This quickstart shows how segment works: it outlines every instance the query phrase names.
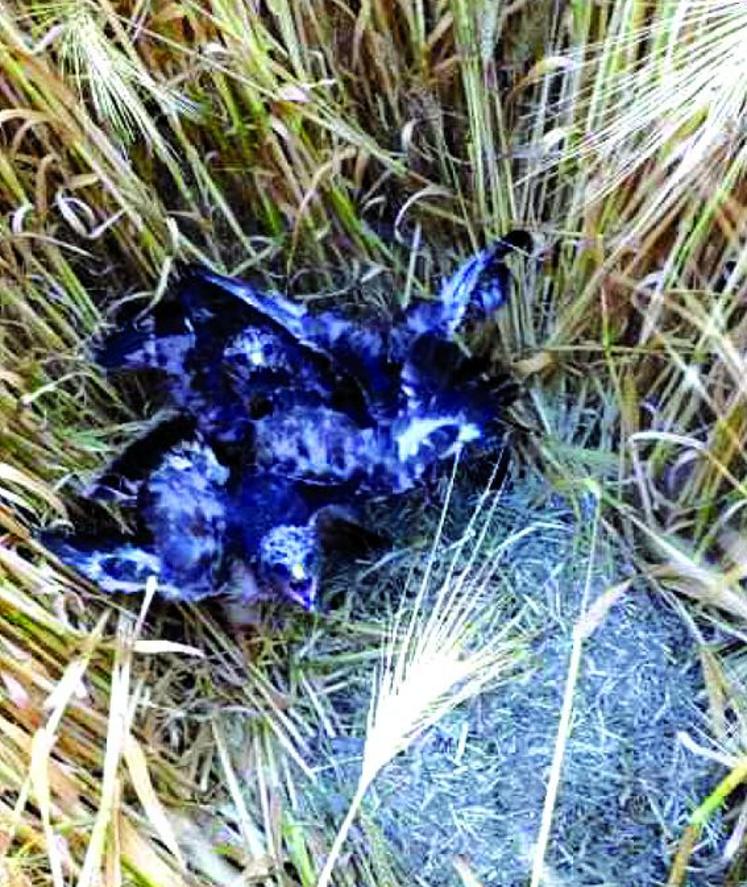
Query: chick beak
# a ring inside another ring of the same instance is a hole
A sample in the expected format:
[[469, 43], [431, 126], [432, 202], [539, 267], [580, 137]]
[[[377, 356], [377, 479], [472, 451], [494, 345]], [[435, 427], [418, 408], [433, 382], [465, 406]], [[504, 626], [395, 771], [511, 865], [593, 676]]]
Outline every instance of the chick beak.
[[315, 577], [309, 575], [302, 565], [295, 564], [291, 571], [291, 576], [287, 585], [287, 593], [291, 600], [303, 607], [308, 612], [313, 612], [316, 607], [317, 583]]

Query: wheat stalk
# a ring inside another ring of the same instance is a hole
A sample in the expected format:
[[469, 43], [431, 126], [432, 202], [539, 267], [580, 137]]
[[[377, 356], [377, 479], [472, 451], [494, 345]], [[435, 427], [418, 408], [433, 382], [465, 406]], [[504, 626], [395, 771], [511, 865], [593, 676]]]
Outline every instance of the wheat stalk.
[[[427, 566], [413, 603], [404, 598], [397, 612], [391, 617], [382, 651], [372, 677], [372, 689], [361, 769], [357, 786], [317, 882], [317, 887], [328, 887], [333, 870], [366, 793], [382, 769], [457, 705], [471, 698], [506, 675], [520, 656], [521, 645], [514, 633], [517, 619], [507, 620], [499, 631], [495, 627], [495, 605], [491, 606], [487, 592], [503, 554], [513, 544], [539, 526], [526, 527], [486, 553], [481, 552], [498, 499], [488, 485], [454, 551], [444, 579], [436, 587], [435, 600], [430, 600], [434, 562], [441, 538], [454, 481], [453, 473]], [[468, 543], [472, 546], [466, 565], [457, 570], [458, 561]]]

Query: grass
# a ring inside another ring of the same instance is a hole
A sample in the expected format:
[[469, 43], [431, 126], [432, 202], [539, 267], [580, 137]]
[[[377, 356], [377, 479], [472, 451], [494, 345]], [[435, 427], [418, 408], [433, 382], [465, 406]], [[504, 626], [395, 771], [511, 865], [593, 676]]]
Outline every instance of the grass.
[[[435, 595], [428, 595], [434, 562], [448, 508], [448, 497], [435, 536], [433, 549], [414, 598], [404, 597], [394, 616], [389, 637], [385, 641], [380, 662], [375, 672], [358, 784], [317, 883], [321, 887], [327, 887], [348, 832], [368, 790], [384, 767], [456, 706], [472, 698], [510, 671], [519, 651], [518, 638], [511, 637], [515, 620], [509, 610], [496, 613], [494, 597], [488, 592], [502, 554], [531, 527], [503, 541], [494, 552], [486, 553], [482, 547], [490, 526], [491, 508], [480, 501], [455, 548], [452, 560]], [[468, 544], [472, 549], [465, 566], [458, 570], [459, 559]], [[475, 561], [482, 554], [482, 563], [475, 569]], [[489, 486], [484, 498], [489, 500]]]
[[[356, 724], [338, 704], [347, 687], [367, 686], [407, 584], [381, 588], [378, 568], [349, 579], [353, 594], [328, 592], [335, 606], [322, 620], [288, 619], [242, 648], [205, 609], [173, 612], [153, 603], [138, 617], [59, 572], [32, 539], [34, 528], [67, 515], [75, 520], [74, 494], [155, 409], [144, 390], [117, 386], [90, 363], [87, 346], [123, 300], [155, 301], [166, 289], [177, 260], [200, 261], [314, 302], [365, 301], [384, 306], [433, 292], [438, 279], [478, 245], [519, 225], [536, 234], [537, 257], [516, 260], [517, 292], [486, 344], [524, 383], [512, 445], [520, 472], [579, 503], [590, 484], [600, 492], [599, 533], [614, 545], [618, 562], [661, 595], [676, 591], [694, 649], [703, 651], [712, 737], [741, 781], [746, 739], [737, 724], [745, 695], [739, 673], [743, 634], [745, 422], [744, 309], [744, 46], [747, 18], [742, 0], [617, 0], [609, 4], [402, 0], [398, 4], [280, 0], [260, 7], [234, 0], [139, 3], [10, 0], [0, 4], [0, 522], [0, 804], [2, 876], [14, 885], [144, 881], [163, 885], [228, 884], [238, 871], [269, 883], [315, 884], [342, 818], [306, 819], [306, 789], [323, 779], [310, 765], [316, 733], [338, 738]], [[339, 884], [395, 884], [396, 866], [365, 806], [333, 873]], [[394, 561], [416, 571], [435, 522], [411, 502], [397, 518], [416, 530], [395, 540]], [[475, 876], [463, 859], [454, 871], [465, 885]], [[684, 850], [671, 878], [682, 878]]]

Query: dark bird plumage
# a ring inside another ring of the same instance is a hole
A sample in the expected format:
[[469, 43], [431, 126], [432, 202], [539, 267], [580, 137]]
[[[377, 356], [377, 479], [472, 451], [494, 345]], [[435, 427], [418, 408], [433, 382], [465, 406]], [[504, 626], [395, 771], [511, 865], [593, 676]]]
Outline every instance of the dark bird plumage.
[[190, 267], [166, 300], [103, 342], [95, 359], [107, 369], [153, 369], [165, 376], [166, 388], [175, 406], [193, 416], [204, 434], [215, 440], [238, 441], [243, 437], [249, 421], [257, 414], [291, 406], [323, 406], [333, 408], [365, 426], [393, 421], [407, 405], [423, 399], [418, 387], [429, 370], [440, 371], [436, 362], [405, 381], [402, 374], [422, 336], [448, 343], [470, 321], [487, 319], [506, 302], [511, 278], [504, 260], [507, 253], [530, 245], [525, 232], [512, 232], [468, 261], [442, 286], [438, 299], [415, 302], [400, 316], [388, 321], [376, 316], [357, 322], [334, 310], [313, 315], [306, 308], [279, 295], [261, 293], [249, 283], [199, 267]]
[[138, 509], [139, 529], [133, 537], [112, 535], [92, 546], [90, 539], [48, 533], [44, 541], [61, 559], [108, 592], [130, 592], [141, 590], [148, 575], [156, 575], [163, 596], [186, 601], [196, 601], [215, 594], [230, 580], [232, 555], [228, 543], [228, 470], [218, 462], [212, 449], [199, 440], [179, 443], [164, 454], [152, 473], [142, 480], [124, 479], [132, 492], [131, 503]]
[[172, 584], [166, 576], [163, 561], [152, 545], [145, 543], [137, 543], [118, 537], [109, 538], [76, 536], [47, 531], [41, 538], [47, 548], [57, 556], [59, 560], [79, 573], [106, 593], [142, 593], [150, 576], [159, 578], [158, 592], [170, 600], [198, 600], [206, 595], [192, 596], [192, 589], [185, 590], [181, 583]]
[[104, 368], [156, 371], [176, 413], [123, 452], [89, 491], [93, 498], [113, 499], [132, 510], [137, 523], [133, 536], [112, 535], [95, 543], [85, 537], [48, 535], [46, 541], [59, 557], [108, 592], [140, 590], [150, 575], [156, 575], [160, 592], [171, 599], [191, 602], [219, 594], [231, 601], [234, 612], [264, 598], [290, 600], [309, 610], [315, 607], [324, 552], [343, 524], [360, 527], [356, 506], [369, 499], [399, 495], [423, 483], [430, 470], [466, 446], [501, 446], [502, 413], [514, 390], [456, 343], [458, 334], [473, 322], [487, 320], [506, 300], [511, 276], [503, 259], [510, 250], [530, 245], [520, 231], [487, 248], [463, 265], [443, 286], [436, 300], [415, 302], [398, 316], [355, 321], [334, 310], [315, 314], [281, 296], [263, 294], [245, 282], [201, 268], [188, 268], [172, 291], [153, 308], [112, 335], [98, 349], [96, 359]]
[[[44, 542], [62, 560], [107, 592], [141, 592], [149, 575], [156, 575], [159, 593], [168, 598], [191, 603], [216, 594], [230, 599], [233, 612], [265, 599], [290, 601], [312, 611], [316, 605], [324, 548], [330, 538], [330, 528], [341, 523], [353, 525], [358, 522], [353, 511], [290, 479], [249, 470], [232, 479], [211, 448], [198, 438], [180, 442], [162, 454], [157, 466], [143, 474], [138, 454], [149, 452], [158, 429], [133, 444], [106, 472], [106, 483], [93, 489], [106, 499], [112, 487], [129, 492], [119, 500], [136, 511], [138, 527], [133, 537], [114, 535], [94, 542], [90, 538], [48, 533]], [[163, 430], [165, 440], [174, 435], [173, 428]], [[121, 474], [134, 467], [131, 476]]]
[[359, 514], [355, 508], [336, 501], [337, 496], [324, 493], [288, 478], [260, 472], [243, 474], [237, 485], [233, 500], [233, 533], [241, 549], [250, 553], [257, 566], [258, 585], [269, 597], [293, 601], [309, 611], [316, 607], [325, 551], [334, 544], [342, 531], [351, 531], [361, 543], [369, 544], [375, 535], [363, 528]]
[[486, 391], [477, 391], [465, 396], [460, 393], [442, 391], [424, 406], [404, 411], [389, 424], [368, 428], [358, 426], [346, 416], [325, 408], [295, 407], [282, 413], [272, 414], [255, 422], [250, 458], [260, 471], [294, 479], [308, 484], [331, 487], [345, 487], [351, 500], [398, 495], [416, 487], [430, 468], [452, 456], [465, 445], [478, 442], [500, 444], [502, 437], [499, 408], [502, 404]]
[[276, 407], [276, 402], [321, 403], [338, 406], [360, 421], [368, 419], [364, 396], [356, 380], [319, 348], [308, 346], [297, 328], [303, 314], [285, 299], [276, 304], [272, 298], [258, 293], [246, 283], [240, 286], [241, 298], [214, 283], [207, 272], [194, 269], [185, 274], [172, 291], [147, 314], [132, 321], [103, 341], [93, 357], [106, 370], [153, 370], [160, 375], [171, 404], [193, 418], [207, 438], [231, 443], [241, 439], [252, 416]]
[[470, 322], [485, 322], [506, 303], [510, 292], [511, 276], [505, 257], [515, 251], [529, 253], [533, 247], [532, 237], [524, 230], [515, 230], [500, 238], [465, 262], [443, 284], [435, 300], [412, 303], [406, 312], [404, 322], [405, 335], [415, 338], [422, 333], [436, 334], [442, 339], [450, 339]]
[[[405, 389], [401, 372], [421, 336], [449, 343], [469, 323], [488, 320], [507, 301], [511, 277], [505, 259], [513, 250], [528, 251], [533, 243], [525, 231], [513, 231], [461, 265], [455, 274], [445, 281], [436, 300], [413, 302], [401, 315], [388, 322], [376, 316], [357, 322], [336, 311], [327, 311], [314, 315], [301, 306], [279, 296], [268, 297], [259, 293], [248, 283], [201, 268], [192, 269], [193, 276], [229, 293], [283, 327], [301, 347], [326, 356], [365, 396], [368, 410], [377, 424], [393, 420], [410, 401], [411, 393], [420, 396], [412, 379]], [[324, 399], [323, 404], [331, 407], [330, 399]]]
[[[391, 324], [381, 319], [368, 317], [365, 322], [357, 323], [336, 310], [313, 314], [303, 306], [276, 294], [271, 296], [260, 293], [247, 282], [199, 267], [192, 267], [189, 272], [191, 281], [201, 281], [206, 291], [221, 292], [264, 319], [265, 324], [272, 327], [283, 347], [278, 347], [276, 354], [278, 360], [291, 361], [304, 367], [301, 373], [297, 367], [283, 379], [275, 378], [275, 391], [282, 387], [290, 387], [294, 396], [285, 398], [286, 405], [291, 400], [300, 405], [319, 404], [338, 409], [359, 421], [366, 416], [372, 421], [380, 421], [399, 407], [399, 365], [390, 353], [391, 341]], [[310, 384], [304, 384], [304, 375], [313, 363], [333, 368], [332, 378], [327, 374], [322, 380], [315, 371]], [[251, 381], [252, 386], [256, 386], [256, 371]], [[262, 328], [263, 321], [257, 320], [258, 329]], [[315, 397], [303, 396], [310, 391]]]

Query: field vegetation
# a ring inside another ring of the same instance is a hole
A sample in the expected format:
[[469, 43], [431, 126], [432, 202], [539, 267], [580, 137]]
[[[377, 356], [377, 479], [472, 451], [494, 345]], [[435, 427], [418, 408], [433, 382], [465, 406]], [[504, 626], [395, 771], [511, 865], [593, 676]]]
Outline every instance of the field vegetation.
[[[585, 643], [624, 597], [644, 588], [679, 614], [690, 659], [702, 678], [702, 734], [690, 745], [725, 768], [696, 802], [688, 826], [669, 838], [670, 884], [685, 884], [687, 862], [725, 800], [732, 811], [722, 843], [731, 884], [739, 884], [746, 815], [734, 798], [747, 775], [745, 708], [747, 350], [745, 168], [747, 6], [740, 0], [513, 0], [0, 0], [0, 883], [16, 887], [142, 883], [167, 887], [242, 883], [384, 885], [411, 883], [369, 800], [389, 762], [480, 690], [525, 678], [530, 641], [547, 614], [524, 611], [523, 590], [505, 580], [505, 562], [524, 537], [556, 532], [558, 501], [586, 527], [575, 551], [580, 587], [553, 759], [526, 880], [541, 883]], [[465, 463], [444, 478], [439, 503], [405, 502], [388, 519], [397, 531], [392, 551], [332, 571], [325, 614], [270, 617], [261, 633], [239, 639], [207, 607], [164, 608], [148, 588], [142, 599], [109, 600], [49, 558], [34, 533], [53, 522], [81, 520], [80, 490], [159, 408], [147, 386], [106, 377], [91, 363], [90, 345], [127, 301], [145, 305], [161, 298], [181, 261], [200, 262], [315, 304], [374, 303], [383, 309], [434, 293], [439, 280], [472, 252], [515, 227], [531, 231], [537, 248], [512, 260], [516, 292], [483, 343], [522, 385], [509, 416], [512, 496], [526, 495], [526, 522], [507, 526]], [[480, 884], [479, 868], [460, 856], [440, 862], [466, 887]], [[592, 581], [603, 549], [605, 581]], [[339, 751], [349, 733], [360, 745]]]

